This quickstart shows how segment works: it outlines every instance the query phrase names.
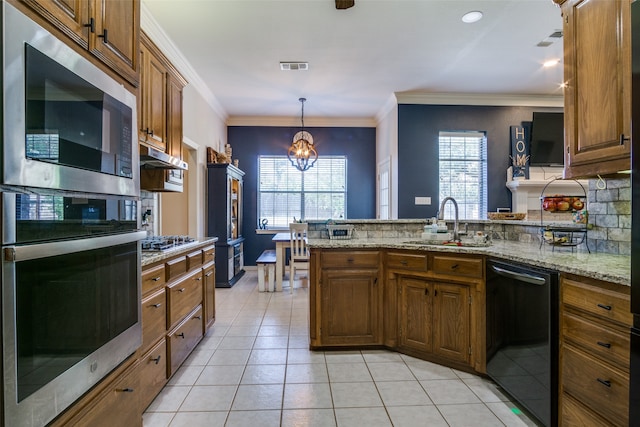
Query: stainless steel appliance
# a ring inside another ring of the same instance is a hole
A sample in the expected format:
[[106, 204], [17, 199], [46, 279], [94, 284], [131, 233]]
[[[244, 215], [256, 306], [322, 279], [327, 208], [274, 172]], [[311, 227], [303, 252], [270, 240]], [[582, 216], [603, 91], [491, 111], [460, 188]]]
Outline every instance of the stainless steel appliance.
[[487, 374], [509, 394], [545, 426], [557, 426], [558, 408], [558, 297], [558, 273], [553, 271], [494, 260], [488, 260], [487, 265], [486, 330]]
[[46, 424], [99, 381], [141, 345], [140, 294], [140, 240], [147, 232], [137, 231], [137, 201], [116, 196], [74, 197], [51, 193], [31, 191], [27, 193], [1, 192], [3, 226], [2, 243], [2, 309], [4, 396], [4, 426], [41, 426]]
[[136, 96], [65, 44], [6, 2], [1, 2], [2, 20], [3, 62], [2, 72], [3, 106], [2, 184], [28, 187], [62, 189], [73, 191], [137, 196], [139, 192], [139, 156], [137, 145]]
[[630, 377], [629, 426], [640, 425], [640, 2], [636, 1], [631, 3], [632, 39], [632, 144], [632, 172], [631, 176], [632, 198], [631, 202], [632, 216], [631, 245], [631, 311], [633, 315], [633, 325], [630, 335]]

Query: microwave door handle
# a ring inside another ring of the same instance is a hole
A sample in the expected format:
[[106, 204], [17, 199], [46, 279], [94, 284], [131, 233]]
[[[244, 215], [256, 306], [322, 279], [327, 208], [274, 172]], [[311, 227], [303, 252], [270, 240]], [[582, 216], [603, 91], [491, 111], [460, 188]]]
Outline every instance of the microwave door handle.
[[517, 280], [536, 285], [543, 285], [546, 283], [546, 279], [543, 277], [533, 275], [524, 273], [516, 272], [498, 267], [494, 265], [490, 266], [497, 274]]
[[10, 262], [16, 262], [67, 254], [83, 251], [102, 248], [135, 242], [145, 238], [147, 234], [146, 231], [136, 231], [136, 232], [80, 239], [69, 240], [41, 243], [31, 245], [17, 246], [8, 246], [3, 249], [4, 260]]

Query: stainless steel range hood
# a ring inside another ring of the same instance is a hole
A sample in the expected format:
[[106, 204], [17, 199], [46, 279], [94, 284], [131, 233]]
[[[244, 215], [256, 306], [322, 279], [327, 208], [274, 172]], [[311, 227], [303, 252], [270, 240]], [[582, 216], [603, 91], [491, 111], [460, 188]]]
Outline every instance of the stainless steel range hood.
[[140, 164], [142, 169], [175, 169], [184, 171], [188, 170], [188, 166], [187, 162], [154, 148], [144, 145], [140, 145]]

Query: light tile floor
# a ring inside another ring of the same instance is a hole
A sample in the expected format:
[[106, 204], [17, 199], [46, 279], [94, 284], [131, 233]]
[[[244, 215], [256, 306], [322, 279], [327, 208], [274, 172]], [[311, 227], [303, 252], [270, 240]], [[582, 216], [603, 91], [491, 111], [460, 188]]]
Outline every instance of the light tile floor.
[[276, 293], [258, 293], [256, 272], [250, 271], [230, 289], [216, 289], [216, 322], [211, 330], [144, 413], [143, 419], [144, 427], [205, 427], [331, 426], [347, 427], [380, 426], [412, 427], [417, 426], [536, 426], [491, 381], [463, 372], [390, 351], [377, 350], [367, 351], [312, 352], [308, 350], [308, 291], [298, 280], [292, 296], [288, 291]]

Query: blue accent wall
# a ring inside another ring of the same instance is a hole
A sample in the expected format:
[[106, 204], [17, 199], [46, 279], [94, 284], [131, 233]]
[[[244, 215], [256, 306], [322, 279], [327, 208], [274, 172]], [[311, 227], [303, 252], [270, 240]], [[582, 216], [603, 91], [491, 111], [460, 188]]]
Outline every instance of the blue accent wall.
[[[228, 126], [228, 140], [232, 148], [232, 158], [239, 160], [239, 168], [244, 171], [243, 236], [245, 237], [244, 256], [246, 265], [255, 265], [255, 261], [264, 249], [276, 247], [270, 240], [273, 235], [257, 235], [255, 231], [258, 226], [257, 211], [258, 159], [259, 155], [285, 155], [294, 135], [299, 131], [300, 127]], [[319, 128], [304, 128], [313, 136], [314, 144], [320, 156], [327, 155], [347, 155], [347, 217], [361, 219], [375, 218], [376, 212], [375, 200], [376, 192], [376, 128], [353, 128], [349, 127]], [[216, 191], [216, 189], [209, 189], [206, 191]]]
[[[429, 218], [435, 216], [438, 210], [439, 177], [438, 166], [438, 136], [440, 131], [484, 131], [487, 137], [488, 185], [488, 211], [495, 211], [499, 207], [511, 207], [511, 194], [506, 185], [506, 170], [510, 165], [510, 126], [532, 121], [534, 111], [563, 111], [560, 108], [473, 106], [414, 105], [398, 105], [398, 218]], [[432, 205], [415, 205], [415, 196], [431, 196]]]

